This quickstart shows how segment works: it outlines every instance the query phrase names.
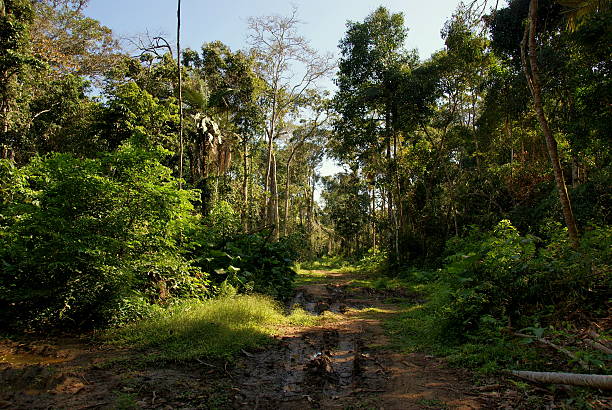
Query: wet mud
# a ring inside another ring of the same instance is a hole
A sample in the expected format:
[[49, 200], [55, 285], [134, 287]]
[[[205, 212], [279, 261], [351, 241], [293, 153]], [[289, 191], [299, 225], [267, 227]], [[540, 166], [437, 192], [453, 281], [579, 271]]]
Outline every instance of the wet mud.
[[312, 327], [287, 326], [280, 329], [274, 343], [258, 351], [246, 351], [235, 361], [181, 363], [139, 366], [133, 359], [142, 353], [100, 346], [79, 338], [55, 339], [17, 343], [6, 340], [0, 342], [0, 409], [104, 409], [127, 408], [174, 409], [428, 409], [448, 408], [457, 409], [499, 408], [500, 396], [488, 396], [475, 388], [468, 373], [459, 369], [449, 369], [441, 360], [421, 354], [402, 354], [393, 350], [381, 324], [384, 319], [399, 312], [400, 308], [393, 300], [420, 302], [417, 295], [406, 294], [404, 290], [378, 290], [352, 286], [350, 274], [329, 273], [318, 283], [309, 283], [296, 289], [295, 297], [285, 306], [288, 311], [299, 307], [313, 314], [334, 318]]
[[248, 353], [235, 367], [233, 376], [235, 389], [233, 408], [292, 409], [332, 408], [419, 409], [429, 408], [429, 404], [439, 404], [445, 408], [460, 408], [467, 409], [484, 408], [482, 403], [468, 394], [472, 386], [461, 381], [465, 374], [441, 369], [442, 364], [433, 358], [420, 355], [400, 355], [389, 350], [387, 337], [380, 324], [386, 315], [397, 313], [398, 307], [384, 302], [390, 298], [414, 298], [415, 303], [420, 302], [417, 295], [408, 295], [402, 290], [379, 290], [349, 286], [342, 281], [346, 278], [336, 276], [331, 283], [308, 284], [297, 289], [295, 297], [288, 305], [288, 310], [299, 306], [312, 314], [321, 315], [328, 311], [336, 314], [337, 319], [317, 327], [288, 329], [275, 346], [264, 351]]

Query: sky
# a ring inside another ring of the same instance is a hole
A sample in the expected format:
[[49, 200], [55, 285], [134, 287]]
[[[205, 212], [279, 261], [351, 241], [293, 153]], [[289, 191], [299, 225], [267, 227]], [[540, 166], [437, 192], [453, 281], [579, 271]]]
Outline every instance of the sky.
[[[361, 21], [381, 4], [393, 12], [403, 12], [409, 32], [407, 43], [409, 49], [417, 48], [422, 58], [427, 58], [432, 52], [441, 48], [440, 29], [456, 8], [460, 0], [431, 0], [427, 1], [411, 0], [298, 0], [291, 1], [276, 0], [182, 0], [182, 43], [187, 47], [197, 49], [205, 42], [220, 40], [234, 49], [246, 48], [247, 19], [252, 16], [258, 16], [275, 14], [286, 15], [290, 13], [294, 4], [298, 9], [298, 15], [303, 24], [300, 30], [316, 49], [325, 52], [336, 52], [338, 43], [345, 33], [347, 20], [354, 21]], [[168, 39], [175, 39], [176, 27], [176, 0], [91, 0], [85, 14], [98, 20], [112, 29], [119, 37], [132, 37], [146, 31], [165, 34]]]
[[[379, 6], [384, 6], [392, 12], [402, 12], [409, 30], [406, 47], [418, 50], [421, 59], [426, 59], [434, 52], [444, 47], [439, 32], [457, 7], [459, 0], [431, 0], [427, 1], [411, 0], [298, 0], [290, 1], [276, 0], [182, 0], [181, 48], [199, 49], [203, 43], [220, 40], [234, 50], [247, 48], [247, 21], [249, 17], [269, 15], [289, 15], [293, 5], [297, 7], [301, 25], [300, 32], [319, 52], [330, 52], [337, 56], [337, 45], [345, 33], [347, 21], [362, 21]], [[90, 0], [89, 6], [85, 10], [85, 14], [100, 21], [104, 25], [112, 29], [117, 37], [125, 39], [134, 38], [147, 32], [153, 35], [161, 34], [174, 45], [176, 41], [176, 0]], [[342, 169], [327, 159], [320, 170], [321, 175], [330, 175]]]

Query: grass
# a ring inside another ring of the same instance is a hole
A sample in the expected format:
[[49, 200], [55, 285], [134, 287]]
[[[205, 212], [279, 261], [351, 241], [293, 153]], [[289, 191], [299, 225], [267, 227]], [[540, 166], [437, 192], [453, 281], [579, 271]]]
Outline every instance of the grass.
[[[295, 281], [295, 286], [301, 286], [309, 284], [321, 284], [333, 282], [333, 279], [328, 276], [328, 273], [341, 273], [350, 275], [350, 279], [344, 282], [347, 286], [352, 287], [370, 288], [380, 290], [392, 290], [410, 286], [405, 280], [398, 278], [392, 278], [384, 276], [377, 272], [351, 265], [345, 265], [340, 267], [328, 268], [321, 266], [317, 268], [306, 268], [303, 264], [295, 270], [299, 273]], [[312, 262], [311, 264], [317, 264], [317, 262]]]
[[294, 282], [294, 286], [299, 287], [308, 284], [324, 283], [328, 283], [329, 281], [327, 278], [327, 271], [307, 270], [302, 268], [297, 270], [298, 274]]
[[312, 261], [306, 261], [301, 264], [301, 268], [310, 270], [321, 269], [329, 270], [342, 268], [350, 264], [342, 257], [337, 255], [335, 256], [325, 256], [319, 259]]
[[201, 301], [197, 300], [186, 301], [165, 310], [150, 318], [119, 328], [108, 331], [103, 337], [107, 342], [121, 346], [146, 349], [145, 361], [187, 361], [201, 358], [230, 359], [243, 349], [254, 349], [266, 345], [281, 326], [293, 325], [298, 326], [313, 326], [320, 318], [309, 314], [301, 309], [296, 309], [289, 315], [283, 314], [282, 306], [269, 297], [258, 295], [242, 295]]
[[384, 325], [396, 348], [404, 352], [424, 352], [444, 357], [451, 366], [471, 368], [477, 373], [484, 376], [494, 374], [503, 369], [522, 367], [523, 370], [527, 364], [530, 370], [540, 370], [545, 369], [548, 357], [544, 356], [532, 345], [527, 345], [507, 337], [504, 333], [505, 324], [495, 323], [489, 328], [484, 330], [479, 334], [460, 341], [445, 335], [440, 312], [446, 308], [450, 289], [444, 282], [434, 281], [412, 286], [412, 290], [425, 295], [427, 301], [421, 304], [405, 304], [400, 314], [396, 315], [391, 315], [385, 320]]

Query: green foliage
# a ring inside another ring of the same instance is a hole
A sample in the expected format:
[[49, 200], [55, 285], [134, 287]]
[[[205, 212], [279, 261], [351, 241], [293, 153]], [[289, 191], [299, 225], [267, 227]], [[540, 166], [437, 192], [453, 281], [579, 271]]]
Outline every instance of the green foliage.
[[56, 154], [43, 158], [36, 158], [26, 167], [17, 170], [4, 162], [1, 190], [9, 193], [13, 201], [1, 204], [0, 259], [0, 301], [3, 319], [21, 325], [49, 326], [58, 324], [75, 325], [98, 323], [135, 316], [132, 307], [142, 305], [141, 296], [151, 302], [164, 300], [174, 296], [200, 296], [206, 293], [207, 281], [204, 274], [189, 264], [181, 247], [181, 232], [196, 222], [191, 215], [194, 192], [178, 190], [177, 182], [159, 161], [166, 153], [162, 151], [146, 151], [126, 145], [116, 152], [97, 160], [82, 160], [67, 154]]
[[119, 85], [109, 92], [109, 101], [103, 114], [104, 125], [109, 128], [104, 130], [104, 137], [108, 145], [107, 149], [113, 150], [129, 139], [135, 144], [142, 147], [155, 147], [160, 145], [167, 149], [175, 150], [179, 146], [174, 135], [178, 121], [178, 108], [174, 99], [170, 98], [162, 101], [141, 88], [134, 81]]
[[[557, 315], [561, 312], [570, 312], [578, 309], [601, 308], [606, 300], [606, 289], [610, 288], [609, 266], [611, 262], [610, 245], [612, 241], [612, 231], [608, 228], [593, 228], [584, 235], [579, 251], [568, 246], [564, 231], [557, 225], [551, 227], [551, 239], [545, 243], [531, 235], [521, 236], [508, 220], [500, 222], [492, 232], [485, 234], [475, 232], [466, 238], [450, 241], [448, 249], [452, 253], [440, 279], [450, 286], [448, 305], [439, 312], [447, 336], [464, 338], [473, 332], [479, 332], [484, 329], [482, 320], [485, 314], [497, 321], [515, 323], [520, 326], [527, 326], [526, 320], [532, 320], [534, 314], [551, 321], [554, 316], [546, 310], [553, 307]], [[592, 314], [599, 313], [595, 309]]]
[[366, 254], [357, 262], [357, 266], [360, 270], [370, 272], [381, 272], [386, 266], [388, 259], [388, 255], [386, 251], [377, 248], [373, 248], [368, 250]]
[[205, 217], [203, 223], [208, 235], [210, 235], [210, 240], [215, 241], [224, 240], [236, 235], [240, 229], [240, 216], [233, 208], [231, 204], [226, 201], [219, 201], [214, 204], [207, 217]]
[[279, 298], [287, 298], [292, 292], [292, 286], [296, 273], [293, 269], [293, 265], [296, 255], [289, 242], [282, 239], [277, 242], [270, 242], [267, 236], [260, 234], [252, 234], [248, 235], [236, 235], [224, 238], [216, 243], [203, 243], [197, 244], [193, 252], [195, 263], [204, 271], [210, 273], [210, 280], [219, 289], [230, 285], [240, 292], [254, 292], [266, 294]]
[[[537, 337], [545, 337], [561, 345], [575, 337], [558, 330], [571, 325], [566, 319], [576, 313], [593, 317], [606, 315], [605, 304], [609, 296], [612, 231], [608, 228], [590, 228], [583, 236], [580, 249], [574, 250], [568, 246], [566, 234], [558, 223], [548, 225], [546, 240], [520, 234], [507, 220], [502, 220], [492, 231], [484, 232], [474, 229], [465, 238], [450, 240], [447, 245], [447, 264], [439, 271], [425, 272], [414, 269], [402, 272], [399, 276], [409, 281], [414, 291], [422, 294], [426, 302], [407, 306], [401, 314], [389, 320], [386, 325], [399, 347], [409, 351], [428, 351], [446, 356], [450, 364], [477, 369], [481, 374], [492, 374], [503, 368], [514, 368], [550, 371], [550, 357], [527, 339], [516, 340], [511, 333], [517, 331]], [[597, 353], [576, 351], [577, 356], [601, 371], [604, 358]]]

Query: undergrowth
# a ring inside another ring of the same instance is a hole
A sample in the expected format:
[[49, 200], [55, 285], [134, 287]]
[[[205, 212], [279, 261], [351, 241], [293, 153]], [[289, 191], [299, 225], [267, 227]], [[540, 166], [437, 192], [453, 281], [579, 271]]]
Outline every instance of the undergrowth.
[[[528, 235], [523, 236], [507, 221], [503, 221], [491, 232], [474, 232], [466, 238], [454, 239], [447, 244], [448, 255], [445, 266], [436, 271], [425, 272], [414, 270], [404, 271], [399, 275], [415, 293], [420, 293], [426, 302], [406, 305], [402, 313], [387, 321], [386, 326], [399, 348], [408, 351], [426, 351], [446, 357], [450, 364], [474, 369], [481, 374], [491, 374], [503, 369], [610, 373], [610, 358], [582, 348], [577, 336], [578, 330], [605, 314], [610, 280], [609, 276], [611, 232], [606, 228], [594, 228], [584, 234], [580, 248], [575, 250], [569, 246], [561, 229], [553, 227], [548, 238], [543, 239]], [[540, 336], [566, 347], [588, 365], [588, 369], [548, 348], [537, 341]], [[528, 337], [516, 336], [520, 333]]]

